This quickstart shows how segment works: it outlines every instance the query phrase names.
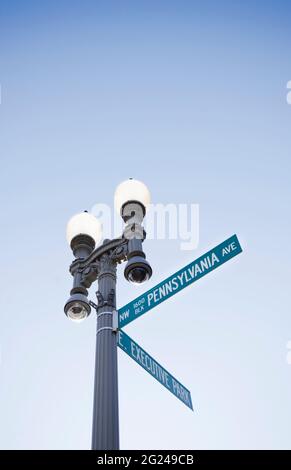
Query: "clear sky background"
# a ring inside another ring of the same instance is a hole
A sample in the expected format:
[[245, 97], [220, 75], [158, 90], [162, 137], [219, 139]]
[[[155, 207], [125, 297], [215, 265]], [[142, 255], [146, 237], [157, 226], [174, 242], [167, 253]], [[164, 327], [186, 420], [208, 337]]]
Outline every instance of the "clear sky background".
[[290, 196], [291, 106], [286, 103], [286, 84], [291, 78], [291, 4], [286, 1], [87, 1], [53, 1], [49, 2], [2, 0], [0, 10], [0, 81], [3, 93], [0, 108], [1, 201], [0, 448], [8, 449], [90, 449], [95, 341], [95, 315], [78, 326], [67, 319], [62, 311], [73, 281], [67, 270], [73, 257], [64, 237], [68, 217], [99, 202], [113, 205], [115, 185], [130, 176], [146, 181], [155, 203], [198, 203], [200, 207], [200, 241], [197, 250], [181, 252], [180, 241], [146, 241], [145, 248], [155, 274], [147, 285], [134, 288], [123, 279], [123, 268], [119, 268], [118, 305], [121, 306], [236, 232], [245, 252], [125, 328], [126, 332], [192, 391], [194, 414], [121, 351], [119, 351], [120, 431], [122, 448], [160, 449], [291, 448], [291, 366], [286, 363], [287, 341], [291, 339], [290, 290]]

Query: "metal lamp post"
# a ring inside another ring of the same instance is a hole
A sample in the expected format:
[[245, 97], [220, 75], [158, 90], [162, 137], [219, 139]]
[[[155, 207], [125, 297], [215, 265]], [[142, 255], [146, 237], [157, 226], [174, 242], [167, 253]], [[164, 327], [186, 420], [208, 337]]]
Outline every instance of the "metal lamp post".
[[[115, 206], [120, 213], [125, 223], [125, 228], [121, 237], [113, 240], [106, 239], [102, 244], [95, 248], [101, 238], [101, 226], [99, 222], [93, 215], [86, 212], [75, 215], [69, 222], [67, 228], [67, 238], [75, 257], [70, 267], [70, 272], [74, 278], [71, 296], [65, 304], [64, 311], [69, 318], [75, 321], [80, 321], [84, 319], [91, 313], [91, 306], [97, 311], [97, 323], [95, 369], [92, 441], [92, 450], [119, 450], [118, 378], [117, 353], [117, 333], [118, 329], [116, 305], [116, 292], [117, 264], [127, 261], [124, 272], [126, 279], [134, 283], [142, 283], [151, 277], [152, 271], [143, 251], [142, 244], [145, 238], [145, 232], [142, 226], [142, 222], [146, 212], [146, 208], [150, 201], [149, 191], [143, 183], [136, 180], [130, 179], [120, 184], [115, 193]], [[88, 288], [98, 279], [97, 304], [88, 300]]]

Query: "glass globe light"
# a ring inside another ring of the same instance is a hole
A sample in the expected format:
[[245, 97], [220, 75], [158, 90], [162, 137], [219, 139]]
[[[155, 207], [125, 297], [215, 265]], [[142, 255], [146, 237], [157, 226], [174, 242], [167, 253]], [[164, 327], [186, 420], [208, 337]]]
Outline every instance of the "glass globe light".
[[142, 204], [146, 210], [150, 202], [150, 193], [146, 185], [140, 181], [131, 178], [125, 181], [124, 181], [118, 185], [115, 192], [114, 201], [115, 208], [120, 214], [122, 208], [124, 204], [130, 201], [136, 201]]
[[67, 225], [66, 235], [69, 245], [75, 236], [79, 235], [87, 235], [91, 237], [95, 241], [96, 245], [100, 242], [102, 234], [101, 223], [94, 215], [89, 213], [87, 211], [74, 215], [69, 221]]

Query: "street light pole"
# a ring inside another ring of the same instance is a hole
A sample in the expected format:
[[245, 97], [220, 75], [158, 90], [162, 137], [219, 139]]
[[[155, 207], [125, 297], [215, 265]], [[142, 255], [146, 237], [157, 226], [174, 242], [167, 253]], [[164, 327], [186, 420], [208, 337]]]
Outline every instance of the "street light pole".
[[111, 253], [103, 255], [100, 260], [97, 297], [98, 301], [97, 312], [97, 322], [96, 345], [95, 370], [94, 397], [92, 439], [92, 450], [119, 450], [119, 426], [118, 403], [118, 376], [117, 353], [117, 332], [114, 331], [113, 316], [116, 311], [116, 263], [113, 258]]
[[[102, 245], [95, 247], [101, 238], [101, 224], [94, 216], [86, 211], [71, 218], [67, 227], [67, 238], [75, 257], [70, 267], [70, 271], [74, 279], [71, 295], [65, 305], [64, 310], [66, 314], [71, 320], [80, 322], [90, 315], [92, 305], [97, 313], [95, 370], [92, 437], [92, 450], [119, 450], [118, 380], [117, 351], [118, 331], [116, 301], [117, 265], [123, 261], [127, 261], [124, 272], [125, 277], [129, 282], [141, 284], [150, 278], [152, 274], [152, 269], [146, 258], [142, 245], [146, 235], [142, 223], [150, 198], [149, 191], [143, 183], [131, 179], [120, 184], [115, 192], [115, 205], [125, 223], [125, 228], [121, 237], [113, 240], [105, 239]], [[97, 304], [88, 301], [88, 289], [98, 279]]]

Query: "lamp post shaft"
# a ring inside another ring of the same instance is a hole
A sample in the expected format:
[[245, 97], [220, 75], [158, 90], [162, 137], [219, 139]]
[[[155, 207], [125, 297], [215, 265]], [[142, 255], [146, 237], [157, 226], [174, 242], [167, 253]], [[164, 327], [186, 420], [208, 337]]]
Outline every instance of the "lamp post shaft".
[[118, 394], [117, 345], [117, 334], [112, 330], [113, 324], [113, 312], [116, 307], [116, 263], [108, 253], [101, 257], [98, 279], [98, 294], [96, 347], [95, 368], [94, 401], [93, 412], [92, 445], [92, 450], [119, 450], [119, 427]]

